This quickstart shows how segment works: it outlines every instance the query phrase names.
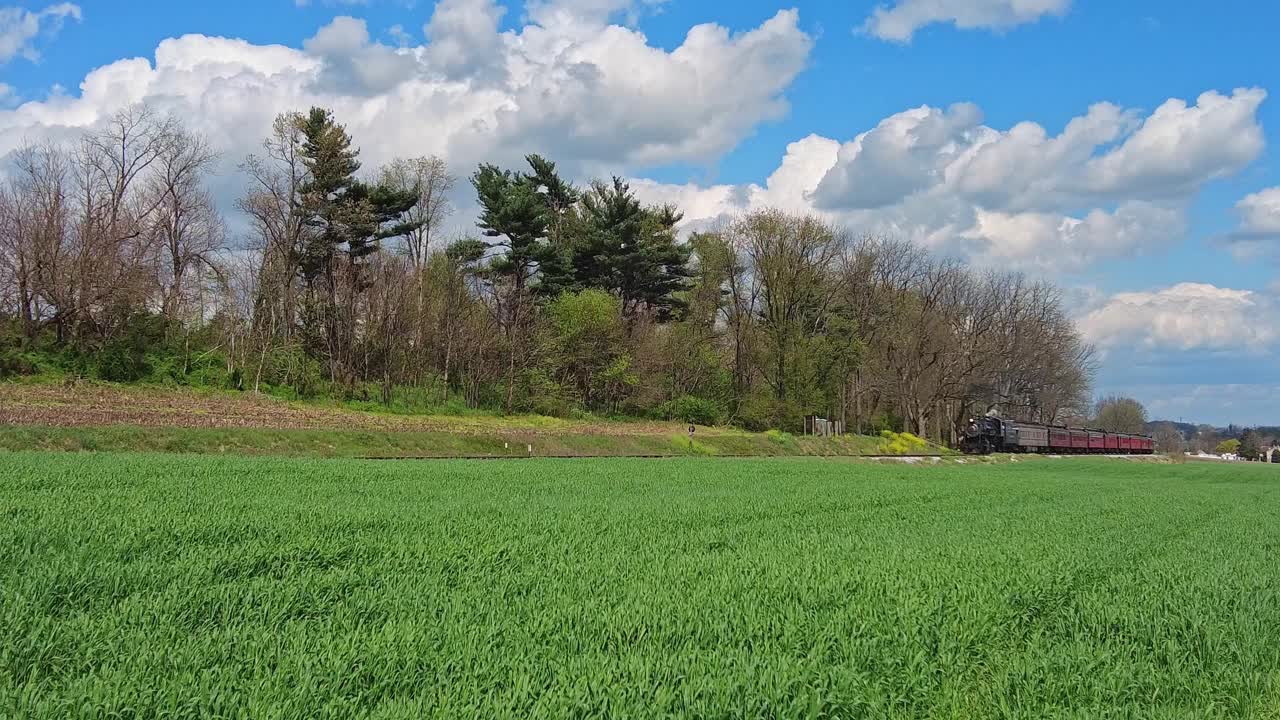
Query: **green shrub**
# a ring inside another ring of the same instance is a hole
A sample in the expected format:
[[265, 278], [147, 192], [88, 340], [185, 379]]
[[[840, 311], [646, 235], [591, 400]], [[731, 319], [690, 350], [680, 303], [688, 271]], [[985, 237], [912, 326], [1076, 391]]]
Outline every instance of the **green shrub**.
[[873, 415], [870, 419], [869, 425], [872, 433], [879, 434], [888, 431], [896, 432], [904, 426], [901, 418], [887, 411], [882, 410]]
[[770, 395], [756, 393], [745, 399], [740, 405], [734, 423], [745, 429], [758, 432], [763, 432], [774, 428], [789, 431], [799, 431], [803, 426], [803, 411], [796, 403], [789, 401], [780, 401]]
[[775, 429], [769, 429], [765, 434], [769, 440], [782, 446], [791, 449], [795, 449], [795, 436], [788, 432]]
[[[271, 349], [262, 360], [261, 383], [271, 390], [272, 394], [290, 399], [308, 399], [320, 396], [325, 388], [324, 371], [319, 361], [308, 356], [300, 345], [286, 345]], [[245, 385], [251, 390], [258, 368], [251, 366], [246, 371]]]
[[208, 353], [193, 358], [187, 367], [183, 383], [195, 387], [235, 389], [242, 389], [239, 369], [228, 372], [225, 358], [218, 354]]
[[176, 356], [150, 354], [143, 357], [148, 373], [145, 379], [148, 383], [170, 386], [182, 385], [186, 379], [182, 359]]
[[29, 357], [15, 348], [7, 348], [0, 351], [0, 378], [4, 378], [35, 374], [38, 370], [36, 363]]
[[149, 374], [150, 370], [146, 355], [126, 345], [114, 343], [101, 349], [93, 359], [87, 363], [89, 374], [110, 382], [124, 383], [137, 381]]
[[717, 425], [723, 422], [725, 414], [725, 408], [715, 400], [686, 395], [662, 404], [656, 412], [662, 419], [705, 425]]
[[515, 390], [516, 410], [554, 417], [567, 417], [574, 408], [582, 406], [580, 401], [568, 390], [559, 384], [551, 375], [541, 368], [534, 368], [522, 374]]

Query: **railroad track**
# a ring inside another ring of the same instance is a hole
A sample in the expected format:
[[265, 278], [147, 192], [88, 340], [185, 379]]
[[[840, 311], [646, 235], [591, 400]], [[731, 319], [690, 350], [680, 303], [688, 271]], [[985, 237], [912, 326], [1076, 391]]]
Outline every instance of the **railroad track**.
[[518, 460], [543, 459], [607, 459], [611, 458], [644, 459], [671, 459], [695, 457], [722, 458], [793, 458], [797, 457], [847, 459], [919, 459], [957, 457], [964, 457], [957, 455], [927, 454], [921, 455], [899, 455], [877, 454], [855, 455], [786, 455], [734, 454], [699, 455], [657, 454], [589, 455], [548, 454], [532, 454], [528, 455], [422, 455], [400, 456], [363, 456], [355, 459], [372, 460]]
[[[586, 455], [554, 454], [530, 454], [526, 455], [416, 455], [394, 456], [359, 456], [351, 459], [386, 461], [435, 460], [521, 460], [544, 459], [671, 459], [695, 457], [744, 459], [749, 458], [777, 459], [802, 457], [807, 458], [852, 459], [888, 459], [899, 460], [922, 459], [963, 459], [982, 456], [930, 454], [912, 454], [902, 455], [880, 454], [844, 455], [786, 455], [734, 454], [700, 455], [654, 454]], [[1141, 457], [1152, 457], [1152, 455], [1108, 454], [1053, 455], [1043, 454], [1032, 454], [1027, 457], [1049, 457], [1057, 459], [1098, 457], [1120, 458]], [[1008, 453], [993, 453], [992, 456], [1002, 456]], [[1010, 457], [1018, 457], [1017, 453]]]

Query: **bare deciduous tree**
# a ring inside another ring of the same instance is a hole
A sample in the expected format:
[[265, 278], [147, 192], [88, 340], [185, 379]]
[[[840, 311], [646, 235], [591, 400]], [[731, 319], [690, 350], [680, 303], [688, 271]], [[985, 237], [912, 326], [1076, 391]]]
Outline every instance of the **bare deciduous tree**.
[[171, 325], [184, 320], [184, 293], [190, 289], [185, 282], [190, 274], [205, 271], [220, 274], [217, 255], [226, 248], [225, 225], [203, 183], [218, 157], [203, 137], [175, 128], [170, 133], [169, 141], [158, 157], [146, 191], [147, 202], [155, 204], [152, 232], [163, 258], [160, 264], [161, 312]]
[[422, 270], [425, 266], [434, 240], [453, 209], [449, 196], [457, 181], [457, 177], [451, 174], [445, 161], [435, 155], [412, 158], [398, 158], [382, 168], [379, 174], [380, 183], [398, 190], [413, 191], [418, 195], [418, 204], [406, 214], [411, 222], [419, 225], [404, 236], [405, 250], [415, 269]]

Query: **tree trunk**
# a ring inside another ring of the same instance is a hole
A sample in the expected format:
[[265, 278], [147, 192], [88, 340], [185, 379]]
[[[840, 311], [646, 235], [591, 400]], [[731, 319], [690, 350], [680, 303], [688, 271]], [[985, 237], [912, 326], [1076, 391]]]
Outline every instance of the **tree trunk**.
[[854, 412], [856, 428], [856, 434], [863, 434], [862, 410], [861, 371], [855, 372], [854, 383]]
[[24, 336], [29, 340], [36, 340], [36, 327], [25, 259], [23, 251], [19, 247], [18, 254], [18, 286], [21, 320]]
[[276, 313], [273, 306], [270, 312], [271, 321], [269, 331], [264, 339], [255, 375], [254, 384], [254, 394], [260, 393], [260, 383], [263, 369], [265, 362], [265, 356], [274, 336], [276, 321]]
[[446, 348], [443, 369], [443, 402], [447, 403], [449, 398], [450, 388], [450, 369], [454, 337], [454, 333], [451, 331], [446, 334]]

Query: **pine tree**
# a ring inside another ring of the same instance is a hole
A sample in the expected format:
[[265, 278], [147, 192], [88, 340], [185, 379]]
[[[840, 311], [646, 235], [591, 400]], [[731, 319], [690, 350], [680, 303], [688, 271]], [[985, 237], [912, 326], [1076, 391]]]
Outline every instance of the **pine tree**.
[[485, 237], [493, 239], [488, 245], [501, 251], [489, 261], [484, 274], [496, 288], [497, 317], [506, 341], [507, 375], [506, 410], [512, 410], [517, 371], [527, 362], [527, 338], [531, 317], [531, 289], [540, 267], [556, 257], [556, 250], [546, 242], [551, 216], [538, 183], [529, 176], [500, 169], [492, 164], [482, 164], [471, 180], [482, 211], [477, 223]]
[[409, 233], [421, 225], [421, 221], [405, 221], [404, 217], [418, 202], [417, 189], [398, 190], [392, 187], [361, 182], [354, 175], [361, 167], [357, 149], [353, 149], [351, 137], [327, 109], [312, 108], [308, 114], [299, 118], [299, 125], [304, 137], [302, 153], [309, 177], [302, 187], [302, 206], [307, 225], [315, 230], [304, 247], [302, 266], [303, 277], [310, 282], [322, 274], [333, 272], [333, 261], [340, 252], [354, 264], [380, 249], [380, 240]]
[[574, 282], [577, 288], [600, 288], [614, 293], [621, 299], [623, 315], [631, 317], [644, 310], [652, 312], [658, 321], [668, 321], [687, 304], [678, 294], [688, 288], [690, 248], [677, 243], [675, 228], [682, 216], [670, 206], [644, 208], [624, 181], [614, 176], [611, 184], [595, 183], [582, 200], [583, 234], [573, 249]]
[[501, 169], [491, 164], [483, 164], [470, 180], [476, 190], [481, 212], [477, 225], [485, 237], [494, 239], [490, 244], [490, 248], [499, 248], [501, 252], [489, 262], [490, 277], [508, 280], [515, 294], [523, 295], [537, 274], [540, 262], [548, 257], [549, 251], [546, 241], [550, 219], [549, 213], [535, 181], [524, 175]]
[[368, 257], [380, 249], [380, 240], [412, 231], [418, 223], [401, 219], [418, 202], [416, 189], [405, 191], [361, 182], [354, 176], [361, 166], [350, 136], [326, 108], [314, 108], [296, 120], [303, 139], [300, 153], [308, 175], [300, 190], [302, 222], [309, 230], [301, 252], [299, 268], [309, 291], [304, 316], [304, 333], [313, 351], [328, 357], [331, 379], [344, 383], [350, 373], [358, 326], [356, 297], [369, 288], [362, 268]]
[[[335, 122], [330, 110], [314, 107], [308, 113], [298, 118], [298, 124], [304, 138], [301, 153], [309, 176], [301, 189], [301, 202], [305, 225], [313, 229], [302, 250], [301, 273], [310, 286], [321, 275], [333, 273], [332, 262], [336, 249], [348, 241], [347, 229], [353, 222], [360, 223], [360, 207], [348, 193], [357, 184], [355, 173], [359, 170], [358, 151], [351, 147], [352, 140], [343, 127]], [[365, 253], [364, 247], [356, 247], [356, 253]]]
[[575, 283], [572, 265], [573, 257], [573, 246], [580, 231], [577, 207], [582, 195], [572, 184], [565, 181], [557, 173], [555, 163], [532, 153], [525, 158], [532, 171], [523, 175], [526, 181], [532, 183], [542, 200], [547, 212], [547, 233], [546, 246], [538, 258], [539, 274], [536, 293], [545, 298], [554, 298], [563, 293], [582, 289]]
[[686, 310], [687, 304], [682, 295], [689, 285], [692, 273], [689, 267], [691, 247], [677, 242], [676, 227], [683, 216], [673, 206], [665, 205], [646, 210], [647, 222], [633, 253], [624, 260], [622, 295], [625, 313], [648, 308], [660, 323], [674, 319]]
[[348, 191], [348, 199], [357, 211], [352, 216], [352, 222], [346, 229], [346, 246], [343, 250], [347, 257], [356, 261], [380, 250], [382, 240], [405, 235], [421, 227], [424, 220], [407, 220], [407, 213], [417, 205], [419, 197], [415, 189], [399, 190], [389, 186], [369, 184], [357, 181]]
[[534, 182], [543, 196], [547, 207], [552, 216], [552, 226], [559, 219], [568, 214], [581, 198], [581, 193], [571, 184], [564, 181], [557, 173], [555, 163], [533, 153], [525, 157], [533, 172], [524, 177]]

